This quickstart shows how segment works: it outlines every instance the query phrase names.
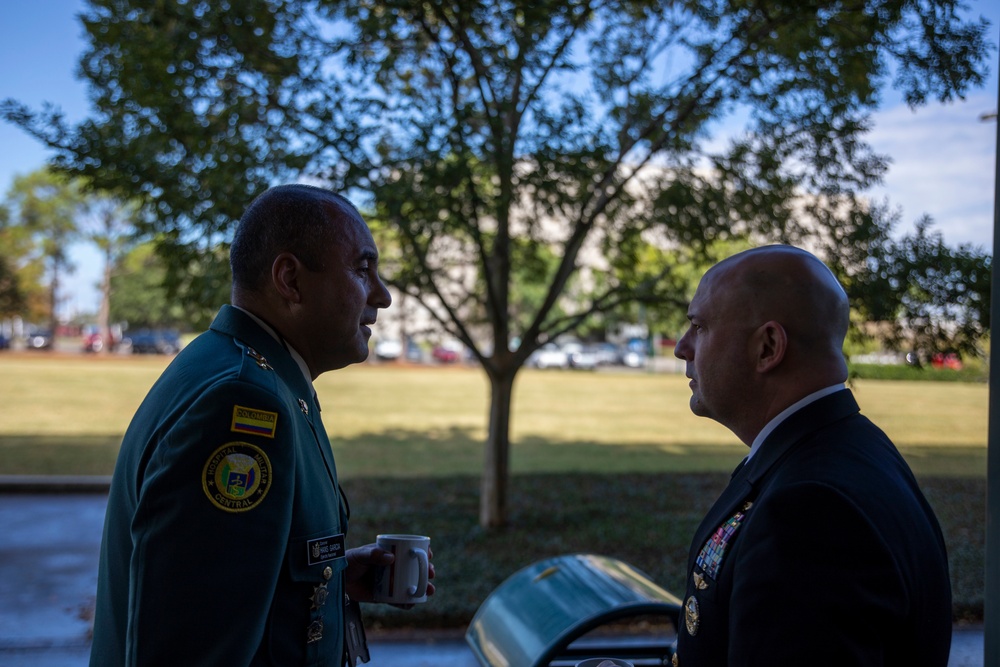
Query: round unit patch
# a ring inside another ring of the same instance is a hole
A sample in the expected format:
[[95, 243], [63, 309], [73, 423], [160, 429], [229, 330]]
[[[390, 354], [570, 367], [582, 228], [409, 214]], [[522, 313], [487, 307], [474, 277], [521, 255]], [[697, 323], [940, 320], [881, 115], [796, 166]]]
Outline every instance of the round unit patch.
[[240, 512], [252, 509], [260, 503], [269, 490], [272, 478], [271, 464], [262, 449], [248, 443], [236, 441], [228, 443], [217, 449], [206, 463], [202, 475], [203, 489], [210, 500], [216, 507], [229, 512]]

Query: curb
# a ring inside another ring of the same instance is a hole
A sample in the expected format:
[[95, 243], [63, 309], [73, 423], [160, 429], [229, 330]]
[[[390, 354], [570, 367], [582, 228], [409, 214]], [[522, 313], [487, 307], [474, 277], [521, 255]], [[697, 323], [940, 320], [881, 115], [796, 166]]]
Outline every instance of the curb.
[[14, 494], [18, 493], [33, 494], [44, 493], [48, 494], [63, 493], [106, 493], [110, 490], [111, 476], [57, 475], [0, 475], [0, 493]]

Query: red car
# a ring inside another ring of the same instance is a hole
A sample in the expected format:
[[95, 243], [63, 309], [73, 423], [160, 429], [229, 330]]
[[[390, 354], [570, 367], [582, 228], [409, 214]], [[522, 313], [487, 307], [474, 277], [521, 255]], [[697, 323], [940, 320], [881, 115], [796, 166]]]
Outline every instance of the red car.
[[110, 340], [104, 339], [99, 330], [90, 330], [84, 332], [83, 341], [83, 350], [86, 352], [100, 352], [106, 349], [111, 352], [116, 351], [118, 340], [114, 333], [110, 334]]
[[959, 357], [954, 353], [942, 354], [944, 353], [938, 353], [933, 355], [931, 362], [932, 366], [939, 369], [961, 370], [963, 365]]
[[453, 349], [440, 346], [433, 348], [432, 357], [436, 360], [442, 363], [456, 363], [459, 359], [459, 352]]

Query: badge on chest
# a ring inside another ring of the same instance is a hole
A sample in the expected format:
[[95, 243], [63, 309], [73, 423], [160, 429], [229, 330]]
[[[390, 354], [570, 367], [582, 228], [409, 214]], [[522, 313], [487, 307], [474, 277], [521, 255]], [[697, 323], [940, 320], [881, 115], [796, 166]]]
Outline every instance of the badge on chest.
[[747, 501], [740, 509], [717, 528], [702, 547], [696, 560], [692, 580], [696, 593], [688, 596], [683, 608], [684, 625], [689, 635], [696, 636], [701, 626], [701, 613], [697, 592], [707, 590], [716, 579], [728, 549], [752, 506], [753, 502]]
[[747, 511], [752, 507], [752, 502], [747, 501], [743, 507], [720, 526], [716, 530], [703, 546], [696, 560], [696, 565], [706, 577], [715, 580], [717, 577], [728, 547], [745, 519]]

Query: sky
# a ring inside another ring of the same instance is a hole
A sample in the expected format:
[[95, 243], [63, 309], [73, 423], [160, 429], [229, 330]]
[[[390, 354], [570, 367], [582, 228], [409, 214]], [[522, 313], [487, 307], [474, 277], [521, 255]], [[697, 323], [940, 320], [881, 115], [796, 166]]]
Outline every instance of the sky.
[[[867, 139], [877, 152], [890, 156], [891, 164], [882, 186], [872, 191], [872, 196], [902, 210], [901, 232], [908, 231], [920, 216], [929, 214], [948, 244], [972, 243], [990, 251], [993, 243], [997, 121], [981, 121], [980, 116], [998, 111], [998, 59], [995, 51], [986, 86], [970, 92], [964, 101], [947, 104], [933, 102], [913, 112], [901, 102], [887, 103], [874, 116], [874, 126]], [[0, 27], [0, 99], [13, 98], [37, 109], [47, 102], [62, 109], [70, 123], [85, 119], [89, 107], [86, 88], [75, 76], [78, 60], [85, 47], [77, 14], [83, 10], [84, 0], [33, 0], [7, 3]], [[49, 155], [44, 146], [13, 125], [0, 120], [0, 193], [6, 193], [15, 177], [43, 167]], [[101, 263], [95, 247], [79, 243], [70, 254], [76, 267], [61, 314], [96, 312]], [[991, 42], [1000, 43], [1000, 3], [995, 0], [969, 0], [973, 14], [984, 15], [991, 21]]]

